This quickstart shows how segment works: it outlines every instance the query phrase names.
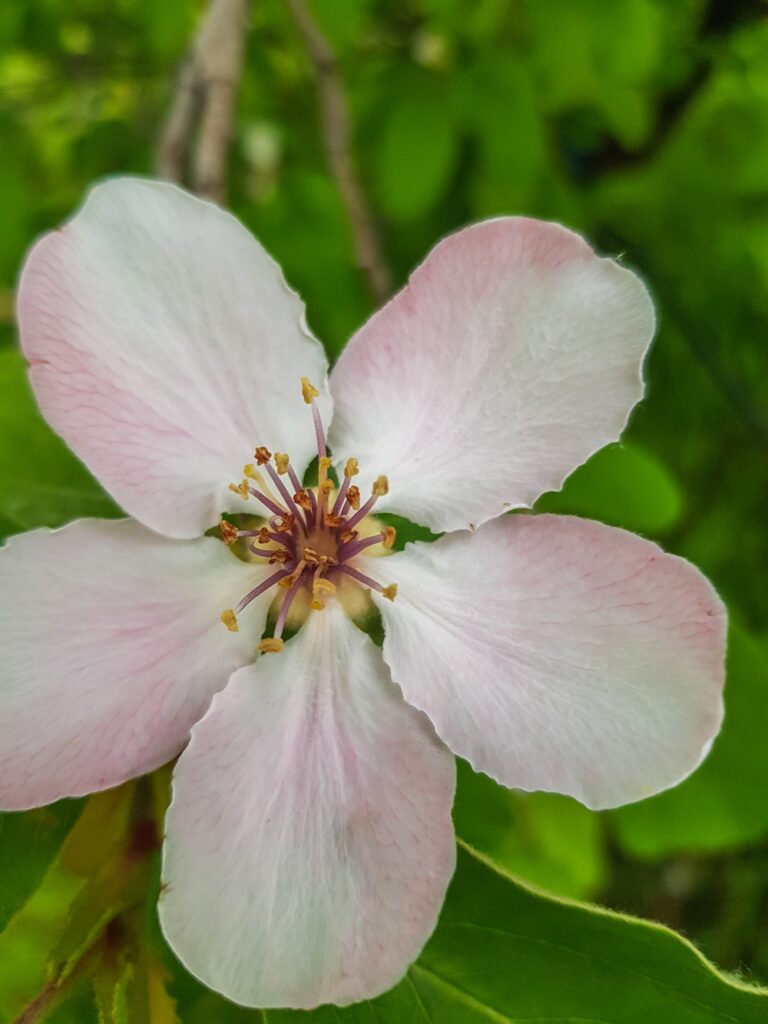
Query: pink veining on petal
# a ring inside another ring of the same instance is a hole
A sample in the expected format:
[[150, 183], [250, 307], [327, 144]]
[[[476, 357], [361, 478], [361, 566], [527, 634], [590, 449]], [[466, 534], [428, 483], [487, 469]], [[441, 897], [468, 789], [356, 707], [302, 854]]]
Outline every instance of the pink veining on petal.
[[339, 459], [354, 453], [372, 473], [374, 464], [391, 479], [393, 493], [380, 505], [439, 531], [479, 525], [513, 507], [529, 507], [543, 491], [560, 487], [565, 477], [592, 453], [619, 436], [643, 390], [641, 364], [655, 328], [652, 302], [639, 278], [610, 259], [600, 259], [580, 237], [558, 225], [520, 218], [502, 218], [471, 226], [442, 241], [413, 273], [407, 286], [361, 328], [339, 358], [330, 379], [336, 409], [328, 441]]
[[417, 544], [382, 562], [378, 577], [397, 579], [400, 588], [395, 604], [377, 600], [385, 623], [384, 655], [407, 700], [428, 713], [439, 735], [460, 756], [509, 787], [566, 793], [593, 807], [604, 808], [636, 800], [673, 785], [690, 773], [705, 755], [721, 724], [726, 613], [709, 582], [689, 563], [632, 534], [589, 521], [559, 516], [514, 516], [485, 525], [473, 535], [452, 534], [430, 545]]

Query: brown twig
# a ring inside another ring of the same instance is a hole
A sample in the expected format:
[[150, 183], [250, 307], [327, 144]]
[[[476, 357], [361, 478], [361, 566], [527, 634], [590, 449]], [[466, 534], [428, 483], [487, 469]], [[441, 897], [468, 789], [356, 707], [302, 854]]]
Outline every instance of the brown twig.
[[373, 298], [380, 303], [391, 294], [391, 276], [374, 222], [353, 160], [349, 111], [336, 55], [311, 13], [304, 0], [285, 0], [290, 11], [311, 62], [318, 87], [323, 133], [323, 140], [329, 165], [338, 186], [351, 228], [357, 265], [365, 275]]
[[[226, 197], [227, 157], [232, 139], [236, 98], [242, 72], [247, 6], [248, 0], [212, 0], [194, 39], [178, 80], [175, 96], [161, 136], [158, 151], [158, 172], [168, 180], [189, 184], [199, 194], [221, 203]], [[197, 136], [194, 152], [190, 155], [195, 130]]]

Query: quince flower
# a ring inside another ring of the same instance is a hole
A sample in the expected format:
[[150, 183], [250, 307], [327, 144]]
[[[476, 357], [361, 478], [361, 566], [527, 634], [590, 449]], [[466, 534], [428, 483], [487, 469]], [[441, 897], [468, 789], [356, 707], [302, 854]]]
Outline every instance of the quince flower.
[[[239, 1004], [306, 1008], [371, 998], [396, 983], [432, 932], [455, 864], [451, 811], [457, 754], [507, 787], [567, 793], [593, 808], [614, 807], [681, 781], [704, 757], [721, 723], [725, 616], [713, 588], [691, 564], [626, 531], [572, 517], [504, 513], [526, 508], [621, 431], [643, 391], [641, 364], [654, 330], [653, 306], [640, 279], [562, 227], [514, 216], [478, 223], [440, 242], [402, 290], [354, 335], [329, 377], [322, 348], [306, 329], [303, 306], [266, 252], [231, 215], [170, 185], [122, 178], [96, 187], [72, 222], [36, 243], [22, 274], [18, 304], [22, 344], [41, 411], [132, 519], [84, 522], [14, 537], [0, 553], [0, 806], [19, 810], [113, 786], [178, 756], [166, 825], [160, 919], [169, 944], [192, 973]], [[393, 531], [370, 513], [394, 510], [446, 536], [392, 553]], [[371, 598], [384, 622], [381, 650], [352, 620]], [[304, 470], [318, 456], [318, 486], [304, 487]], [[223, 516], [222, 537], [205, 535]]]

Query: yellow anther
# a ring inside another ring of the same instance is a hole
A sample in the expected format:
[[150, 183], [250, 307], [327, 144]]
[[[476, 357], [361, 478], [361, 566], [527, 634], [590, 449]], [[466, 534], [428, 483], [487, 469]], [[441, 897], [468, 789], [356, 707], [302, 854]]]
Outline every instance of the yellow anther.
[[294, 581], [293, 575], [289, 575], [291, 576], [284, 577], [278, 581], [277, 586], [281, 588], [286, 589], [290, 588]]
[[398, 588], [396, 584], [390, 584], [381, 592], [383, 597], [391, 601], [394, 601], [397, 594]]
[[382, 543], [385, 548], [392, 548], [396, 539], [396, 531], [394, 527], [388, 526], [382, 532]]
[[319, 491], [324, 495], [328, 496], [333, 489], [333, 481], [325, 479], [319, 486]]
[[301, 379], [302, 394], [305, 404], [311, 404], [314, 398], [318, 397], [320, 393], [314, 386], [307, 377], [303, 376]]
[[239, 628], [235, 612], [231, 609], [227, 609], [221, 613], [221, 620], [230, 632], [238, 632]]
[[245, 499], [249, 498], [249, 487], [248, 482], [245, 478], [240, 484], [235, 484], [233, 483], [229, 485], [229, 490]]
[[280, 638], [271, 637], [263, 639], [257, 646], [258, 650], [263, 653], [278, 653], [282, 651], [284, 647], [284, 641]]
[[353, 485], [348, 488], [347, 495], [347, 500], [353, 510], [358, 510], [360, 506], [360, 493], [359, 488], [355, 485]]
[[276, 549], [269, 559], [269, 564], [285, 564], [292, 559], [289, 552], [282, 549]]
[[235, 544], [238, 539], [238, 530], [233, 524], [225, 520], [222, 520], [219, 525], [220, 533], [222, 538], [226, 544], [231, 545]]
[[264, 465], [269, 462], [272, 456], [268, 448], [264, 446], [260, 446], [255, 449], [254, 456], [258, 465]]
[[311, 607], [315, 610], [323, 610], [325, 607], [324, 597], [332, 595], [336, 592], [336, 588], [334, 584], [327, 580], [321, 579], [315, 579], [313, 586], [313, 595], [311, 603]]
[[332, 463], [332, 459], [328, 456], [324, 456], [319, 459], [319, 471], [323, 472], [327, 472], [330, 467]]
[[388, 478], [384, 475], [380, 475], [374, 482], [372, 488], [372, 494], [378, 497], [386, 495], [389, 489]]
[[243, 468], [243, 473], [246, 478], [257, 480], [260, 475], [253, 464], [246, 464]]
[[316, 566], [320, 564], [320, 556], [312, 547], [304, 547], [302, 554], [302, 556], [307, 565]]
[[287, 472], [290, 464], [290, 459], [288, 453], [275, 453], [274, 458], [278, 474], [282, 475]]
[[359, 473], [358, 460], [354, 456], [347, 459], [344, 470], [344, 477], [351, 478]]

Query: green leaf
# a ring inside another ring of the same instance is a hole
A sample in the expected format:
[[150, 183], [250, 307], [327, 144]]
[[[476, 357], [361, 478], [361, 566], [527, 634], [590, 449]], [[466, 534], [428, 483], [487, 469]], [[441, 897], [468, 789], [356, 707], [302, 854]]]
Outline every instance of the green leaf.
[[683, 507], [683, 497], [675, 478], [657, 458], [635, 445], [624, 443], [603, 448], [569, 476], [561, 491], [544, 494], [536, 504], [536, 511], [579, 515], [644, 533], [660, 533], [673, 527], [680, 518]]
[[378, 197], [383, 211], [395, 220], [406, 221], [421, 217], [435, 206], [445, 191], [457, 157], [457, 135], [446, 98], [427, 82], [421, 87], [415, 86], [400, 96], [391, 107], [382, 127], [379, 157], [376, 167]]
[[[768, 1014], [768, 990], [753, 988], [718, 973], [691, 944], [667, 928], [584, 905], [545, 896], [499, 872], [466, 845], [460, 844], [457, 870], [437, 929], [405, 980], [378, 1000], [341, 1009], [325, 1007], [310, 1015], [288, 1011], [265, 1011], [262, 1019], [269, 1024], [382, 1024], [393, 1021], [421, 1024], [571, 1024], [645, 1024], [655, 1020], [671, 1024], [764, 1024]], [[227, 1024], [260, 1018], [235, 1016], [219, 1018]]]
[[768, 1017], [768, 989], [751, 987], [719, 973], [690, 943], [665, 927], [542, 894], [495, 869], [485, 858], [460, 842], [457, 868], [436, 930], [418, 961], [396, 987], [374, 1000], [342, 1008], [327, 1005], [311, 1013], [283, 1010], [247, 1010], [216, 997], [178, 969], [173, 990], [179, 997], [179, 1017], [186, 1024], [334, 1024], [572, 1024], [744, 1024], [763, 1024]]
[[466, 762], [460, 761], [454, 819], [458, 835], [488, 856], [503, 868], [558, 895], [573, 897], [584, 897], [595, 891], [604, 881], [605, 866], [600, 818], [575, 800], [557, 794], [545, 793], [526, 793], [505, 788], [483, 774], [474, 772]]
[[657, 858], [685, 851], [716, 851], [755, 840], [768, 833], [768, 803], [764, 785], [768, 777], [768, 747], [764, 739], [768, 734], [768, 646], [753, 639], [735, 624], [730, 632], [725, 695], [726, 714], [723, 728], [709, 756], [698, 770], [681, 785], [640, 803], [610, 812], [618, 839], [629, 853], [643, 858]]
[[5, 813], [0, 816], [0, 912], [0, 932], [4, 929], [15, 912], [21, 908], [41, 882], [48, 868], [58, 853], [63, 840], [82, 809], [82, 801], [63, 800], [56, 804], [26, 812]]
[[0, 350], [0, 394], [4, 395], [0, 409], [0, 435], [4, 439], [0, 449], [0, 519], [14, 532], [41, 526], [56, 527], [80, 516], [119, 516], [120, 511], [84, 467], [45, 423], [37, 409], [27, 381], [22, 356], [14, 350]]

